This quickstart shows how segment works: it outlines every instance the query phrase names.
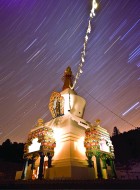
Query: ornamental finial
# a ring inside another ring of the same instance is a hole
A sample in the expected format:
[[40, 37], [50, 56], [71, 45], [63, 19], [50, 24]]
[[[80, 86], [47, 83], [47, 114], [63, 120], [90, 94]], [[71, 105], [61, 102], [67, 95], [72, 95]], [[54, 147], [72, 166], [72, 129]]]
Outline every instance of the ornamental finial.
[[43, 126], [44, 124], [44, 120], [40, 118], [41, 119], [38, 119], [37, 123], [37, 127]]
[[68, 88], [72, 87], [73, 83], [74, 77], [72, 74], [71, 68], [68, 66], [65, 71], [64, 73], [64, 77], [63, 75], [62, 80], [64, 83], [62, 90], [64, 90]]
[[98, 126], [101, 122], [101, 120], [100, 119], [96, 119], [96, 121], [95, 121]]

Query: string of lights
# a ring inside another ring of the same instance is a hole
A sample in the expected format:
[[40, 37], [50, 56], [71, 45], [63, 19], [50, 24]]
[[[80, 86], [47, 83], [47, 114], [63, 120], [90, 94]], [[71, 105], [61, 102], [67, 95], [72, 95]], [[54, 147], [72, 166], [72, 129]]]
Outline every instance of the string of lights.
[[84, 42], [83, 47], [83, 49], [81, 53], [81, 61], [78, 67], [78, 71], [75, 77], [75, 79], [73, 83], [73, 87], [72, 85], [71, 89], [74, 89], [75, 85], [76, 85], [77, 81], [78, 80], [80, 76], [83, 72], [82, 68], [85, 61], [86, 52], [86, 48], [89, 37], [89, 35], [91, 32], [91, 22], [93, 18], [95, 15], [95, 9], [97, 9], [98, 5], [96, 1], [97, 0], [93, 0], [92, 3], [92, 8], [90, 12], [90, 17], [88, 23], [88, 27], [86, 33]]

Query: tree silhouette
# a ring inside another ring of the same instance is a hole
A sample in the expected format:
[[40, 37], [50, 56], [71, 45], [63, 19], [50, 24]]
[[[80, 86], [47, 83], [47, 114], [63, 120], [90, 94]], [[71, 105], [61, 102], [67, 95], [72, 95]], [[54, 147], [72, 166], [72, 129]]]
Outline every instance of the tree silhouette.
[[16, 142], [12, 143], [8, 138], [5, 142], [4, 141], [0, 147], [0, 158], [6, 161], [15, 162], [22, 162], [23, 160], [23, 156], [24, 144], [22, 143], [18, 143]]
[[112, 137], [113, 136], [115, 136], [120, 134], [120, 133], [119, 129], [115, 126], [113, 129]]
[[112, 136], [112, 138], [111, 139], [114, 147], [115, 159], [117, 162], [126, 163], [134, 159], [137, 160], [139, 160], [140, 158], [140, 153], [139, 149], [140, 145], [140, 128], [136, 128], [136, 129], [116, 135]]

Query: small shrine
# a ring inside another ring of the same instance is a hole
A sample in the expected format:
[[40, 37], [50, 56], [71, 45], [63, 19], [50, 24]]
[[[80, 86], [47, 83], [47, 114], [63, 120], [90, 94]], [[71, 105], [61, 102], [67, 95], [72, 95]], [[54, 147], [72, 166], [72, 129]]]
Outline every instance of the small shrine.
[[86, 104], [85, 99], [77, 94], [71, 87], [74, 79], [70, 66], [65, 71], [62, 79], [64, 83], [63, 87], [61, 92], [52, 92], [50, 97], [49, 108], [53, 119], [48, 122], [44, 122], [43, 119], [39, 119], [36, 126], [31, 130], [26, 141], [24, 149], [24, 157], [25, 163], [22, 171], [17, 171], [16, 175], [16, 179], [32, 180], [39, 179], [65, 179], [84, 180], [105, 179], [116, 178], [116, 174], [114, 164], [114, 153], [113, 146], [109, 134], [106, 129], [100, 126], [100, 121], [99, 119], [93, 124], [83, 119], [84, 112]]

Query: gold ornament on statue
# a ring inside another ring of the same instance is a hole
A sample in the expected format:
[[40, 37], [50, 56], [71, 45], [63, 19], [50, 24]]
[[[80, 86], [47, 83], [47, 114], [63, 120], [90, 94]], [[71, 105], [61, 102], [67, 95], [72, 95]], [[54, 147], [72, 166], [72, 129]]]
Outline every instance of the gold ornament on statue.
[[95, 121], [97, 125], [99, 125], [101, 121], [102, 120], [98, 119]]
[[59, 92], [53, 92], [50, 98], [49, 107], [51, 113], [53, 118], [55, 118], [64, 114], [64, 97], [62, 96], [61, 95]]
[[44, 124], [44, 120], [40, 118], [41, 119], [38, 119], [37, 123], [37, 127], [43, 126]]

